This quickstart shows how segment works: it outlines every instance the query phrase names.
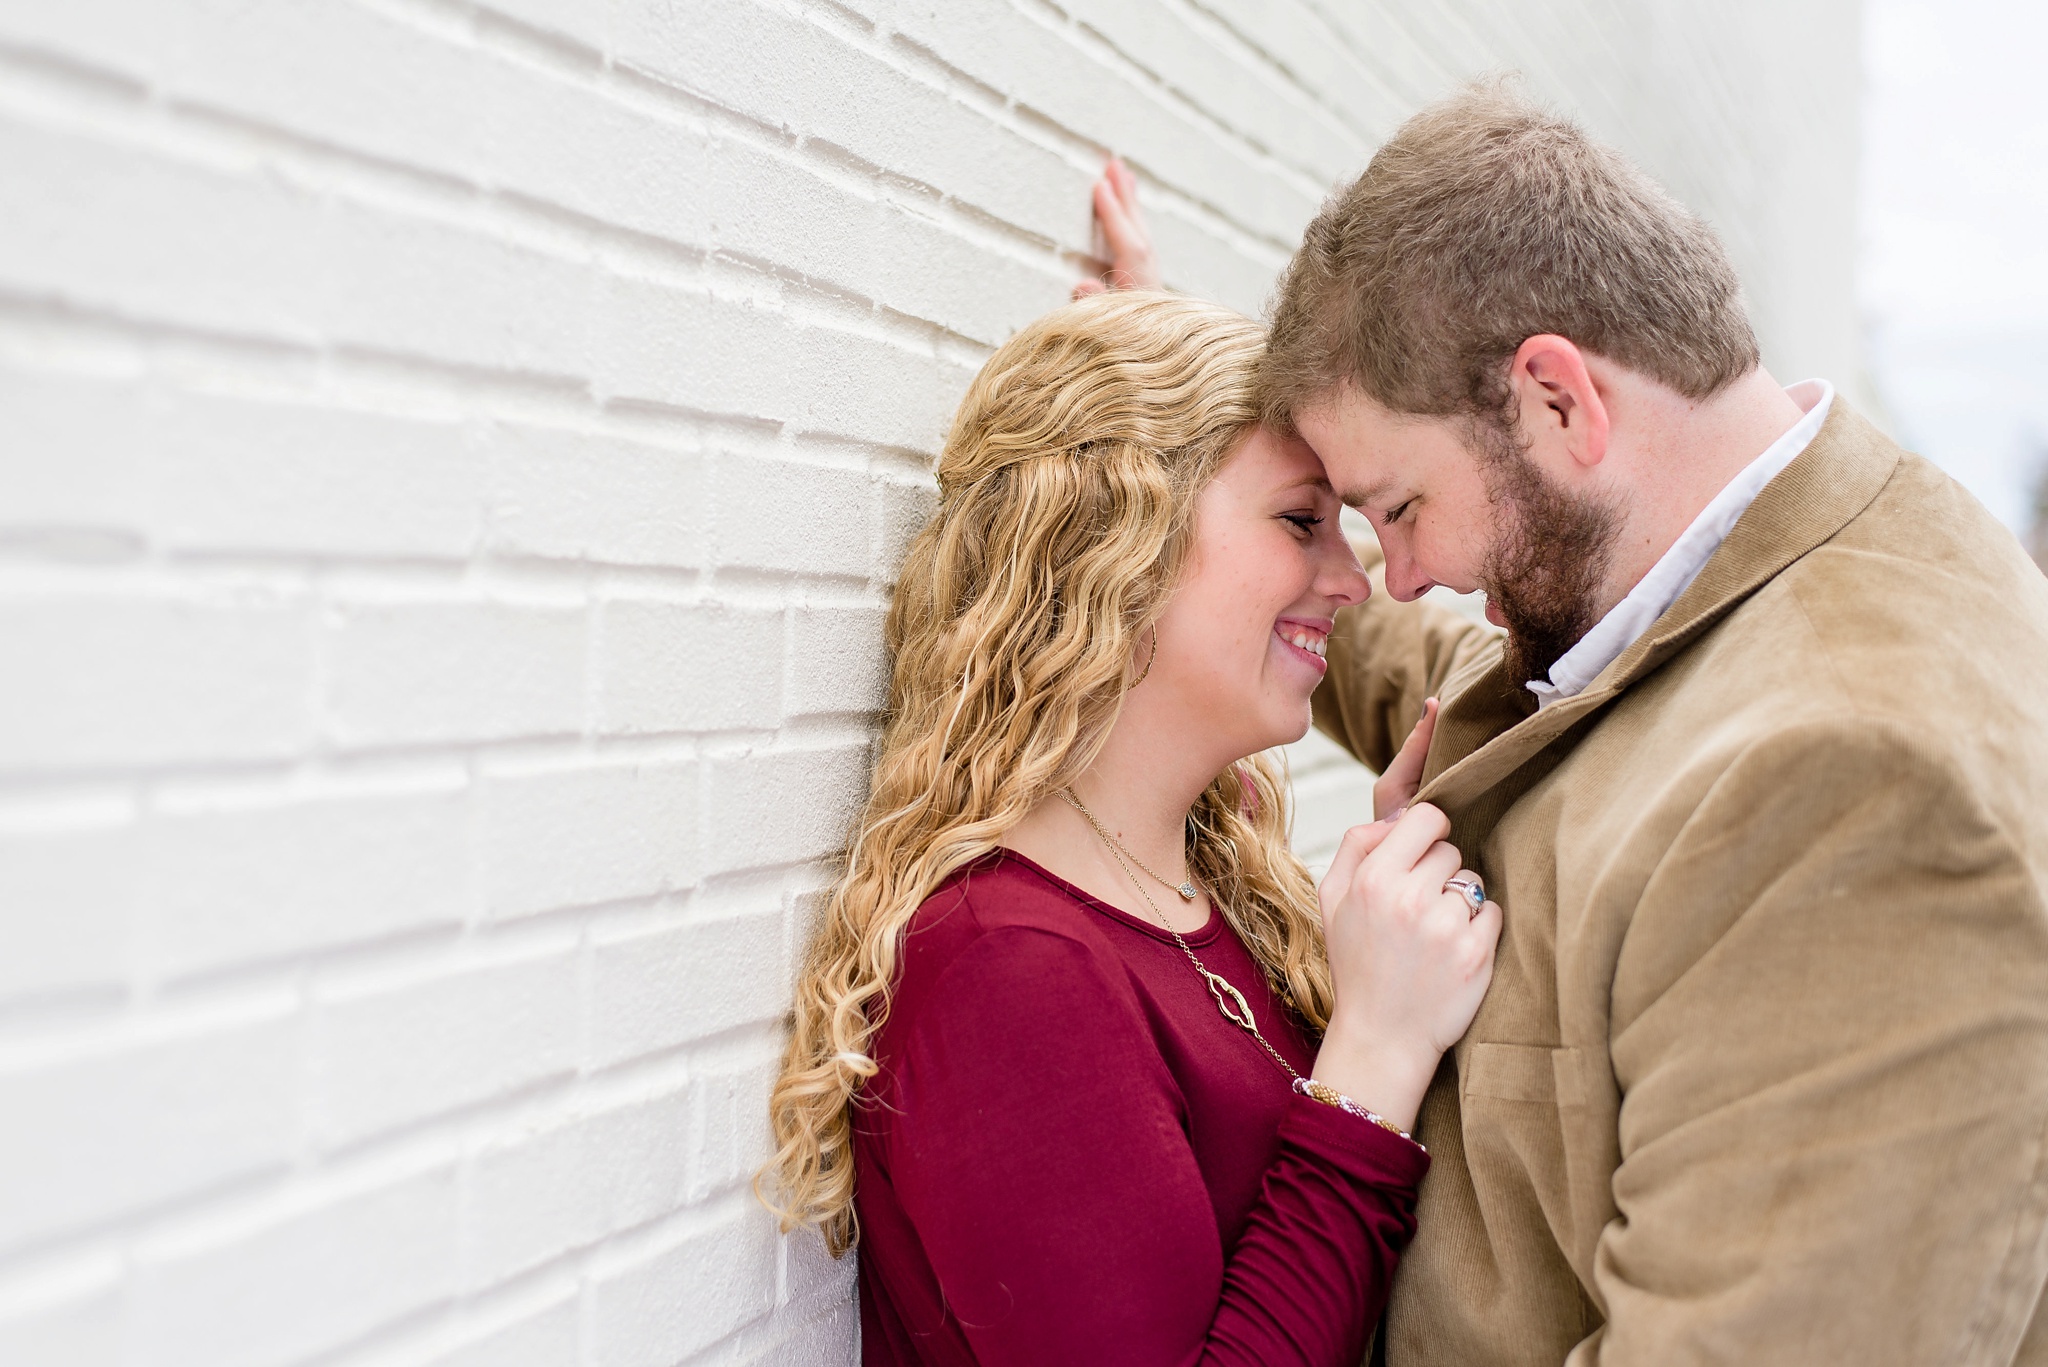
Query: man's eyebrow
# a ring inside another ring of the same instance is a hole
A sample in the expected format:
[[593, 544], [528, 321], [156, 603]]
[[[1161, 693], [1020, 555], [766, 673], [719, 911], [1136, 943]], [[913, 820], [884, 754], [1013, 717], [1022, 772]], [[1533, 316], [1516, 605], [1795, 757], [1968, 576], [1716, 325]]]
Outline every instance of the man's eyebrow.
[[1341, 503], [1354, 508], [1363, 508], [1368, 504], [1385, 496], [1395, 487], [1397, 480], [1390, 475], [1362, 488], [1345, 489], [1339, 496]]

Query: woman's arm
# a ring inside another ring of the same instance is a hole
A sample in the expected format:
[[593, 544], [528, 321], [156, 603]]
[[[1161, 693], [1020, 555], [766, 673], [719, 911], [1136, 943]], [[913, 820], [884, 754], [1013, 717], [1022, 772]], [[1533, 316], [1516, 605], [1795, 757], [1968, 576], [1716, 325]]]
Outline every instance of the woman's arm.
[[1215, 1210], [1184, 1129], [1187, 1119], [1179, 1094], [1129, 988], [1081, 943], [1042, 930], [1005, 927], [985, 935], [951, 964], [912, 1026], [898, 1062], [890, 1176], [947, 1299], [982, 1364], [1113, 1362], [1121, 1364], [1355, 1364], [1384, 1303], [1395, 1260], [1413, 1231], [1414, 1191], [1428, 1160], [1413, 1144], [1334, 1108], [1293, 1096], [1280, 1130], [1280, 1148], [1239, 1245], [1224, 1259]]

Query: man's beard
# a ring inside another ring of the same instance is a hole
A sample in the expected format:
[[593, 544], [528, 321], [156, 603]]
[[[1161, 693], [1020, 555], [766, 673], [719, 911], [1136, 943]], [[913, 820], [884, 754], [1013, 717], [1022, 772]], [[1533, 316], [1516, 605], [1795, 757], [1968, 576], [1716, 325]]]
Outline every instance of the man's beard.
[[1620, 509], [1610, 502], [1578, 496], [1552, 482], [1530, 461], [1513, 432], [1487, 428], [1479, 434], [1489, 495], [1502, 517], [1502, 528], [1481, 569], [1479, 582], [1508, 628], [1504, 665], [1518, 683], [1546, 679], [1553, 664], [1597, 623], [1599, 597], [1621, 522]]

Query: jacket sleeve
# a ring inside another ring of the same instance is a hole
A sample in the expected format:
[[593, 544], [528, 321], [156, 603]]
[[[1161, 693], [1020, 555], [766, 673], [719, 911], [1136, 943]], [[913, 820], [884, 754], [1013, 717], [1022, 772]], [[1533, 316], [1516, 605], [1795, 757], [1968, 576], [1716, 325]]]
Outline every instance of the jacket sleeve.
[[1130, 995], [1077, 943], [1036, 929], [1006, 928], [985, 935], [947, 969], [936, 994], [922, 1009], [901, 1061], [893, 1181], [950, 1308], [985, 1366], [1093, 1362], [1149, 1367], [1249, 1367], [1269, 1363], [1353, 1367], [1386, 1300], [1396, 1258], [1412, 1234], [1415, 1191], [1429, 1160], [1413, 1144], [1308, 1098], [1292, 1097], [1257, 1204], [1235, 1250], [1220, 1250], [1216, 1213], [1191, 1146], [1179, 1092]]
[[1420, 717], [1425, 699], [1439, 694], [1452, 675], [1477, 657], [1497, 649], [1501, 630], [1430, 602], [1396, 603], [1384, 588], [1383, 556], [1373, 540], [1359, 537], [1352, 544], [1374, 583], [1368, 601], [1339, 612], [1328, 645], [1328, 672], [1313, 697], [1314, 724], [1368, 767], [1382, 771]]
[[1788, 726], [1728, 760], [1650, 874], [1616, 961], [1609, 1046], [1621, 1098], [1613, 1217], [1597, 1240], [1592, 1277], [1607, 1323], [1569, 1356], [1570, 1367], [1681, 1367], [1685, 1364], [2009, 1364], [2048, 1274], [2043, 1136], [2048, 1136], [2048, 927], [2037, 870], [1948, 761], [1891, 725], [1844, 719]]

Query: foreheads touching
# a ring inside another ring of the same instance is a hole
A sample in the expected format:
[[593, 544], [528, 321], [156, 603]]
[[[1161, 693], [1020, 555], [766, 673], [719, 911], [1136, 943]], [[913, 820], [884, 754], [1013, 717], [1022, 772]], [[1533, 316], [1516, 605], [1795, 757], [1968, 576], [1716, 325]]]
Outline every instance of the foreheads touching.
[[1281, 281], [1261, 373], [1262, 413], [1277, 430], [1300, 432], [1321, 456], [1339, 493], [1367, 513], [1386, 553], [1389, 591], [1406, 600], [1439, 585], [1488, 592], [1490, 618], [1510, 628], [1510, 667], [1536, 678], [1609, 606], [1608, 564], [1628, 515], [1627, 490], [1607, 462], [1618, 402], [1632, 415], [1709, 399], [1758, 368], [1758, 351], [1732, 267], [1712, 231], [1619, 155], [1501, 81], [1476, 85], [1410, 119], [1377, 153], [1363, 175], [1325, 204]]

